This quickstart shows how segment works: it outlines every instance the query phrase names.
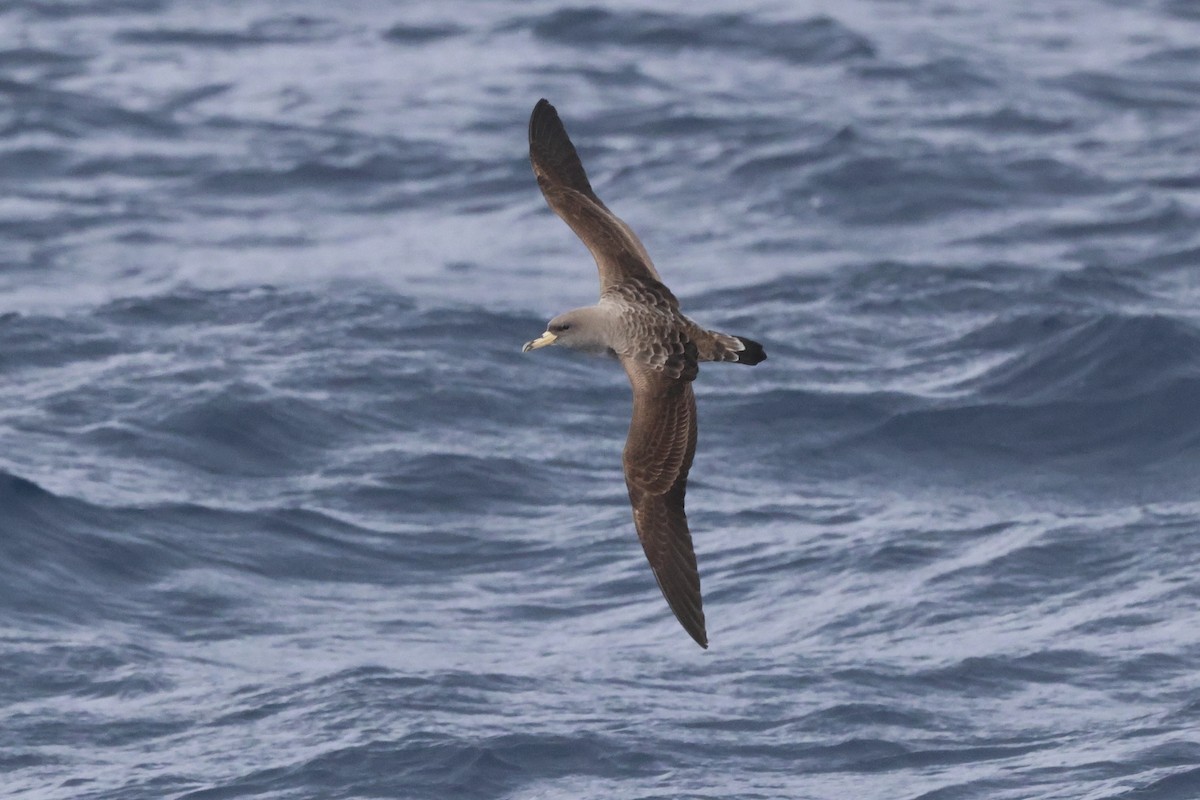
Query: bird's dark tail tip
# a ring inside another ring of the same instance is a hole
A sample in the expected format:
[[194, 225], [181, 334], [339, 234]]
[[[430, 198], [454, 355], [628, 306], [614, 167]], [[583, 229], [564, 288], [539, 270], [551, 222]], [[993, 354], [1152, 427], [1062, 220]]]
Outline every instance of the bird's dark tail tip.
[[749, 365], [755, 365], [767, 359], [767, 356], [763, 347], [760, 343], [741, 337], [733, 337], [743, 344], [744, 349], [736, 353], [737, 357], [737, 363]]

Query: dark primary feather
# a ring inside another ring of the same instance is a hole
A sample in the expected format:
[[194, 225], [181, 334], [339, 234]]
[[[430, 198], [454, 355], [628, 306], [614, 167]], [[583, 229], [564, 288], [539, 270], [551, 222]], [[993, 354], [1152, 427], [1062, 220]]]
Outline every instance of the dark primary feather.
[[536, 104], [529, 121], [529, 140], [531, 161], [538, 176], [545, 179], [550, 185], [559, 186], [575, 190], [594, 202], [603, 206], [594, 193], [580, 159], [554, 107], [547, 100], [543, 99]]

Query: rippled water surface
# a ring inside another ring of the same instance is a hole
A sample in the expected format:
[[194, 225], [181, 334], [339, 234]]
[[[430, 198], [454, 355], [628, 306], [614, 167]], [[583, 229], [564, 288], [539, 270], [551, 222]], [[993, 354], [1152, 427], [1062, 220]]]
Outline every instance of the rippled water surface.
[[[16, 798], [738, 798], [1195, 800], [1200, 794], [1200, 17], [1192, 2], [939, 2], [565, 4], [316, 2], [0, 1], [0, 794]], [[582, 245], [545, 207], [526, 161], [525, 120], [541, 96], [557, 104], [603, 199], [637, 229], [688, 313], [709, 326], [762, 340], [771, 359], [754, 369], [706, 364], [697, 383], [702, 428], [688, 502], [705, 588], [711, 650], [700, 651], [670, 616], [636, 541], [620, 470], [630, 391], [618, 367], [555, 351], [519, 352], [553, 314], [594, 300], [596, 271]]]

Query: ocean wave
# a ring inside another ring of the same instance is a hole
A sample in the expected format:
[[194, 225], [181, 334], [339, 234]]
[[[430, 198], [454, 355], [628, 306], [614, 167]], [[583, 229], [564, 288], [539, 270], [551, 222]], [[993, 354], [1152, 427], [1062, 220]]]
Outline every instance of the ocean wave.
[[238, 195], [280, 193], [299, 190], [328, 192], [335, 189], [352, 190], [378, 183], [396, 182], [402, 178], [412, 179], [413, 168], [430, 170], [430, 162], [402, 155], [368, 154], [355, 154], [341, 162], [317, 158], [270, 166], [215, 170], [203, 180], [201, 187], [208, 191]]
[[1200, 81], [1181, 77], [1176, 73], [1171, 78], [1160, 74], [1147, 75], [1132, 74], [1128, 71], [1117, 73], [1090, 71], [1080, 71], [1061, 78], [1059, 83], [1066, 89], [1094, 102], [1126, 109], [1161, 110], [1188, 108], [1194, 108], [1199, 105]]
[[[321, 753], [285, 765], [256, 769], [222, 784], [177, 795], [182, 800], [210, 800], [249, 793], [367, 791], [399, 796], [444, 796], [447, 792], [456, 797], [482, 799], [513, 792], [546, 780], [605, 775], [614, 759], [621, 759], [622, 769], [647, 776], [653, 775], [654, 757], [621, 747], [615, 750], [608, 738], [587, 732], [574, 735], [528, 732], [470, 736], [418, 730], [390, 739], [371, 739], [364, 743], [324, 749]], [[381, 782], [379, 775], [391, 776]]]
[[338, 37], [344, 31], [334, 20], [298, 15], [268, 18], [252, 21], [243, 29], [168, 28], [162, 27], [120, 30], [113, 36], [117, 42], [136, 45], [177, 46], [208, 48], [255, 47], [263, 45], [296, 44], [329, 41]]
[[[19, 74], [29, 75], [30, 71], [37, 73], [36, 83], [59, 80], [85, 72], [89, 56], [82, 54], [29, 46], [0, 49], [0, 73], [15, 77]], [[9, 132], [0, 126], [0, 140]]]
[[1046, 650], [1019, 656], [972, 656], [949, 665], [928, 670], [913, 676], [911, 680], [935, 684], [945, 689], [967, 694], [981, 692], [1008, 694], [1027, 690], [1029, 684], [1055, 684], [1077, 680], [1104, 662], [1097, 654], [1076, 650]]
[[[234, 384], [215, 394], [206, 394], [195, 398], [175, 398], [170, 412], [149, 415], [135, 429], [126, 429], [116, 441], [106, 435], [108, 443], [122, 442], [120, 450], [149, 459], [168, 458], [214, 474], [264, 477], [315, 468], [313, 456], [333, 446], [363, 424], [352, 415], [299, 396], [283, 396], [251, 384]], [[98, 429], [93, 436], [105, 435], [105, 429]]]
[[1187, 321], [1160, 315], [1138, 315], [1109, 314], [1073, 319], [1068, 316], [1005, 316], [962, 337], [957, 343], [967, 350], [980, 343], [1019, 349], [1015, 356], [954, 388], [978, 399], [1011, 401], [1029, 405], [1050, 401], [1095, 402], [1138, 399], [1141, 403], [1156, 392], [1179, 380], [1200, 379], [1200, 330]]
[[387, 30], [383, 35], [386, 40], [400, 44], [413, 45], [442, 40], [460, 35], [466, 31], [465, 27], [452, 23], [439, 23], [418, 25], [402, 23], [396, 23]]
[[6, 137], [22, 134], [46, 132], [72, 141], [95, 134], [112, 135], [120, 132], [135, 137], [152, 138], [177, 134], [179, 129], [173, 120], [152, 112], [133, 109], [99, 95], [53, 88], [47, 85], [18, 80], [0, 79], [0, 95], [9, 101], [14, 120], [4, 131]]
[[4, 556], [0, 565], [0, 605], [28, 617], [67, 620], [86, 618], [100, 609], [126, 608], [132, 592], [161, 578], [178, 560], [169, 550], [129, 532], [120, 512], [50, 493], [33, 482], [7, 472], [0, 472], [0, 506], [6, 510], [0, 525], [0, 548]]
[[959, 128], [969, 130], [990, 138], [1007, 135], [1038, 136], [1066, 133], [1077, 124], [1067, 114], [1055, 114], [1052, 109], [1030, 109], [1012, 105], [1005, 105], [987, 110], [954, 111], [935, 118], [925, 124], [931, 127]]
[[1079, 463], [1091, 463], [1097, 468], [1157, 464], [1172, 459], [1194, 460], [1195, 445], [1200, 439], [1200, 423], [1189, 412], [1200, 399], [1200, 378], [1174, 380], [1146, 395], [1110, 400], [1049, 400], [1032, 404], [982, 401], [968, 405], [937, 407], [903, 412], [883, 422], [871, 436], [924, 449], [927, 457], [931, 452], [992, 454], [996, 457], [1056, 457]]
[[127, 351], [127, 347], [114, 332], [98, 324], [50, 316], [10, 313], [0, 317], [0, 368], [13, 375], [24, 369], [33, 368], [60, 367], [74, 362], [108, 358]]
[[1075, 165], [1054, 159], [1017, 157], [998, 158], [992, 153], [973, 149], [933, 150], [920, 147], [905, 155], [897, 155], [893, 146], [882, 150], [868, 146], [854, 148], [854, 153], [813, 167], [802, 185], [784, 198], [791, 207], [810, 207], [815, 199], [818, 210], [853, 224], [902, 225], [956, 213], [967, 213], [1010, 206], [1015, 203], [1054, 195], [1095, 193], [1106, 187], [1105, 181]]
[[1051, 196], [1057, 204], [1063, 196], [1091, 196], [1112, 188], [1109, 181], [1077, 164], [1051, 157], [999, 152], [968, 146], [937, 146], [917, 140], [901, 143], [879, 139], [849, 126], [805, 145], [774, 153], [755, 152], [735, 162], [729, 174], [759, 195], [751, 204], [751, 208], [781, 210], [797, 216], [829, 215], [848, 224], [902, 226], [955, 214], [970, 214], [1028, 203], [1044, 205]]
[[1191, 411], [1200, 400], [1200, 333], [1192, 323], [1175, 317], [1110, 313], [1097, 315], [1003, 315], [955, 340], [949, 347], [965, 360], [971, 351], [1003, 353], [1003, 357], [978, 374], [943, 388], [953, 393], [950, 400], [927, 399], [889, 416], [871, 436], [946, 451], [1068, 458], [1073, 461], [1133, 465], [1192, 458], [1200, 435], [1200, 422]]
[[996, 86], [1001, 77], [989, 73], [982, 64], [973, 62], [967, 58], [946, 56], [914, 64], [900, 64], [878, 61], [854, 65], [852, 69], [853, 74], [868, 80], [894, 81], [901, 82], [917, 91], [945, 93], [953, 93], [960, 98], [976, 90], [990, 89]]
[[[174, 636], [222, 638], [270, 630], [275, 624], [252, 608], [249, 597], [268, 592], [271, 584], [299, 581], [368, 583], [389, 586], [436, 580], [447, 569], [487, 572], [503, 564], [526, 563], [551, 543], [512, 537], [497, 539], [480, 530], [449, 530], [410, 525], [400, 531], [371, 528], [314, 510], [283, 507], [243, 510], [184, 503], [125, 506], [105, 506], [49, 492], [32, 482], [0, 471], [0, 503], [6, 511], [0, 523], [0, 606], [27, 620], [79, 623], [98, 618], [157, 620], [165, 612], [164, 632]], [[368, 507], [390, 511], [393, 520], [418, 520], [421, 510], [413, 501], [433, 503], [436, 512], [472, 513], [458, 498], [428, 500], [433, 481], [413, 485], [404, 475]], [[493, 483], [494, 471], [487, 470], [484, 478], [465, 488], [468, 494]], [[415, 474], [431, 462], [416, 460], [409, 463]], [[359, 521], [366, 516], [362, 505], [352, 509]], [[520, 492], [497, 494], [505, 503]]]
[[711, 49], [743, 56], [768, 56], [799, 64], [825, 63], [874, 57], [875, 49], [866, 37], [828, 16], [819, 16], [801, 20], [763, 21], [746, 14], [691, 15], [655, 12], [617, 12], [595, 7], [560, 9], [528, 22], [536, 36], [563, 44], [594, 46], [599, 43], [656, 49]]
[[7, 7], [19, 8], [24, 12], [33, 16], [53, 20], [67, 20], [90, 17], [114, 17], [161, 12], [166, 6], [165, 0], [71, 0], [67, 2], [48, 1], [32, 3], [16, 2], [0, 5], [0, 9]]

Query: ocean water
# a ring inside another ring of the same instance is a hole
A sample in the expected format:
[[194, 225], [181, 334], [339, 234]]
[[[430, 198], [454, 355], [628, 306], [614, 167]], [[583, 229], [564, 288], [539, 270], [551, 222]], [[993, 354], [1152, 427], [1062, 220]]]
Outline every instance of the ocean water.
[[[1200, 787], [1200, 12], [1186, 1], [1003, 3], [976, 0], [596, 3], [21, 0], [0, 5], [0, 797], [33, 800], [280, 798], [739, 798], [1196, 800]], [[553, 314], [595, 299], [595, 269], [582, 245], [545, 207], [527, 163], [525, 120], [540, 96], [557, 105], [603, 199], [638, 231], [688, 313], [709, 326], [763, 341], [771, 359], [756, 368], [706, 364], [696, 384], [702, 427], [687, 505], [703, 576], [711, 650], [697, 649], [667, 611], [636, 541], [620, 470], [630, 393], [619, 367], [551, 350], [520, 354]]]

